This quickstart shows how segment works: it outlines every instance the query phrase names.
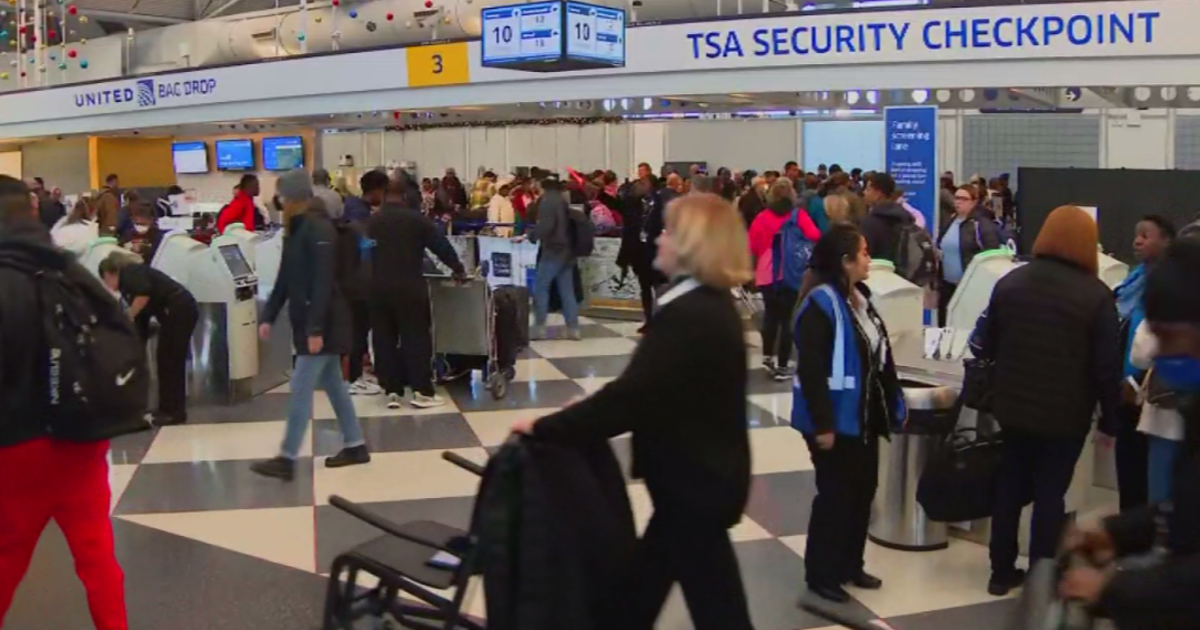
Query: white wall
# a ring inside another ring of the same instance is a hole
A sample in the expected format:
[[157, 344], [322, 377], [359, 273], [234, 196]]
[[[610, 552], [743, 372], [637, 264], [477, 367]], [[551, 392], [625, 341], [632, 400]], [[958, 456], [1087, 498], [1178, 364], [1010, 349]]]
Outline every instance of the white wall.
[[503, 127], [466, 127], [397, 132], [378, 131], [324, 134], [320, 137], [319, 162], [330, 171], [336, 170], [340, 159], [347, 155], [352, 156], [356, 167], [367, 168], [403, 161], [416, 163], [419, 177], [439, 176], [448, 168], [454, 168], [463, 180], [473, 179], [482, 168], [508, 174], [518, 167], [537, 166], [562, 172], [568, 167], [584, 170], [611, 169], [622, 175], [629, 172], [633, 151], [632, 129], [635, 125], [600, 123], [589, 125], [530, 125]]
[[5, 175], [19, 179], [22, 178], [22, 155], [20, 151], [12, 151], [8, 152], [0, 152], [0, 175]]
[[[632, 176], [637, 163], [646, 162], [656, 169], [666, 161], [706, 161], [712, 169], [723, 166], [734, 169], [779, 170], [788, 160], [796, 160], [811, 170], [821, 163], [870, 169], [883, 167], [883, 123], [875, 120], [792, 120], [745, 120], [608, 123], [585, 126], [515, 126], [500, 128], [455, 128], [421, 131], [326, 134], [320, 137], [320, 163], [334, 171], [341, 156], [351, 154], [357, 166], [367, 168], [402, 160], [417, 162], [421, 176], [436, 176], [453, 166], [464, 178], [473, 178], [479, 167], [507, 173], [519, 166], [538, 166], [563, 171], [568, 166], [582, 170], [610, 168], [623, 177]], [[1176, 138], [1179, 119], [1200, 118], [1200, 110], [1112, 110], [1089, 110], [1083, 114], [1102, 120], [1099, 165], [1104, 168], [1176, 169]], [[939, 113], [938, 171], [953, 171], [960, 180], [971, 175], [964, 172], [964, 120], [985, 115], [975, 111], [946, 111]]]
[[88, 137], [69, 137], [58, 140], [46, 140], [23, 145], [21, 152], [21, 171], [24, 177], [41, 176], [48, 188], [60, 187], [66, 194], [78, 194], [91, 189]]

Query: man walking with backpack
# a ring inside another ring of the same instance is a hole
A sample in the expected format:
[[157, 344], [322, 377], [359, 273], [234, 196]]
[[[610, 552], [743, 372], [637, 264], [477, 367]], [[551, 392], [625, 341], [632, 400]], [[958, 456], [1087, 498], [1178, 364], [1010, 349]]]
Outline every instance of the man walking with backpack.
[[[107, 455], [110, 438], [150, 427], [143, 419], [149, 383], [143, 345], [115, 299], [75, 260], [54, 247], [33, 206], [28, 186], [13, 178], [0, 175], [0, 319], [0, 627], [47, 523], [53, 518], [65, 535], [86, 593], [96, 630], [127, 630], [123, 573], [115, 556], [111, 521]], [[52, 305], [59, 318], [45, 311]]]
[[893, 263], [897, 274], [913, 283], [926, 288], [931, 287], [936, 280], [937, 254], [932, 240], [928, 233], [917, 224], [912, 215], [898, 200], [896, 183], [890, 174], [880, 172], [870, 175], [863, 197], [869, 206], [869, 212], [862, 221], [860, 229], [867, 243], [869, 253], [873, 259], [887, 260]]
[[573, 234], [571, 213], [559, 182], [554, 179], [547, 179], [542, 182], [544, 194], [540, 202], [539, 216], [535, 231], [530, 236], [530, 240], [540, 244], [533, 295], [534, 307], [534, 328], [531, 332], [532, 339], [545, 339], [546, 333], [545, 328], [549, 310], [551, 285], [556, 286], [562, 303], [562, 313], [568, 329], [568, 339], [581, 340], [579, 325], [579, 306], [575, 295], [574, 276], [579, 237]]

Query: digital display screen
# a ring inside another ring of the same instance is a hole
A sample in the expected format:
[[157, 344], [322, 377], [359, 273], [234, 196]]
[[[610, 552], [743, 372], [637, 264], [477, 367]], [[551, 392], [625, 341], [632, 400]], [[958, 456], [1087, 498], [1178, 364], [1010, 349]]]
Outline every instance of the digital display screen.
[[304, 167], [304, 145], [301, 137], [296, 136], [292, 137], [272, 137], [264, 138], [261, 142], [264, 169], [270, 171], [285, 171]]
[[206, 142], [175, 142], [172, 147], [174, 170], [176, 174], [200, 174], [209, 172], [207, 146]]
[[221, 255], [234, 278], [252, 275], [252, 271], [248, 263], [242, 253], [239, 245], [220, 245], [219, 250]]
[[555, 1], [485, 8], [481, 11], [482, 29], [482, 66], [535, 61], [551, 61], [559, 59], [562, 55], [563, 34], [562, 3]]
[[569, 58], [597, 61], [616, 67], [623, 67], [625, 63], [625, 37], [626, 15], [624, 10], [578, 2], [566, 1], [566, 53]]
[[215, 142], [217, 170], [225, 170], [240, 171], [253, 170], [255, 165], [253, 144], [252, 140], [247, 139], [243, 140], [219, 140]]

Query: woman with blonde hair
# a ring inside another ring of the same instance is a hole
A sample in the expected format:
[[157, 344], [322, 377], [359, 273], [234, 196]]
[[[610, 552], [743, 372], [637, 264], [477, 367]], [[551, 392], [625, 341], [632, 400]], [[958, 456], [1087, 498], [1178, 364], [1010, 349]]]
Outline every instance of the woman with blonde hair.
[[835, 225], [841, 223], [845, 223], [856, 224], [861, 217], [857, 217], [853, 216], [851, 206], [848, 199], [843, 195], [829, 195], [824, 200], [824, 209], [829, 225]]
[[970, 341], [974, 356], [992, 362], [992, 414], [1005, 433], [990, 540], [992, 575], [987, 591], [998, 597], [1021, 585], [1025, 574], [1014, 567], [1018, 554], [1018, 529], [1022, 510], [1031, 497], [1034, 503], [1029, 548], [1030, 563], [1054, 557], [1065, 520], [1065, 497], [1092, 424], [1093, 415], [1099, 404], [1101, 431], [1111, 436], [1115, 426], [1123, 361], [1120, 353], [1118, 316], [1113, 294], [1098, 277], [1098, 234], [1096, 222], [1078, 206], [1060, 206], [1045, 220], [1032, 249], [1034, 260], [1010, 272], [996, 284], [988, 307], [980, 319]]
[[69, 214], [58, 220], [51, 230], [51, 237], [55, 245], [63, 249], [79, 252], [98, 236], [98, 227], [94, 219], [94, 211], [89, 197], [80, 197]]
[[622, 375], [589, 398], [540, 420], [519, 422], [513, 429], [539, 440], [575, 444], [596, 444], [632, 431], [635, 477], [644, 479], [656, 510], [637, 547], [628, 628], [651, 629], [674, 582], [680, 583], [696, 630], [748, 630], [752, 628], [744, 589], [728, 531], [741, 519], [750, 488], [750, 452], [746, 420], [747, 360], [741, 320], [730, 291], [752, 278], [743, 220], [731, 204], [715, 194], [691, 194], [670, 202], [654, 265], [672, 281], [660, 298], [652, 322]]

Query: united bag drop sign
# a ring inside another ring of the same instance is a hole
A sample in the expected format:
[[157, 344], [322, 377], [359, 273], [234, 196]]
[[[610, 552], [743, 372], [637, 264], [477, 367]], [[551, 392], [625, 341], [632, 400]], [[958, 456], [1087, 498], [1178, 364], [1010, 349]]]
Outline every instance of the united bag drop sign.
[[200, 102], [216, 93], [219, 82], [214, 78], [200, 78], [180, 81], [158, 80], [150, 78], [138, 80], [118, 86], [82, 90], [74, 94], [74, 106], [79, 109], [118, 106], [122, 108], [151, 108], [180, 101], [193, 101]]

